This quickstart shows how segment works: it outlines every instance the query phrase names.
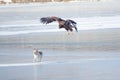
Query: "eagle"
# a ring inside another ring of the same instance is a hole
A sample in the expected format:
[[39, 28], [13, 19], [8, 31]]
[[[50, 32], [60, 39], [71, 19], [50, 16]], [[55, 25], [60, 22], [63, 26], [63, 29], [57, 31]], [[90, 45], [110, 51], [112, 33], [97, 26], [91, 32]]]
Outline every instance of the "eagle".
[[58, 17], [53, 16], [51, 17], [44, 17], [40, 18], [40, 22], [44, 24], [48, 24], [53, 22], [56, 21], [57, 21], [59, 25], [59, 29], [64, 28], [68, 33], [68, 35], [70, 31], [71, 33], [73, 31], [73, 27], [76, 31], [77, 33], [78, 31], [76, 25], [77, 23], [74, 21], [70, 19], [65, 20]]

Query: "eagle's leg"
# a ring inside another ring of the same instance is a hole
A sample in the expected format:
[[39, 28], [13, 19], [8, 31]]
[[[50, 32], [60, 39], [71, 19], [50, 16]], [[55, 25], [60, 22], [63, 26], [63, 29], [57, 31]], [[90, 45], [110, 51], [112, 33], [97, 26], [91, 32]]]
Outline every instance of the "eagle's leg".
[[73, 32], [68, 30], [67, 33], [68, 31], [68, 35], [73, 35]]
[[70, 31], [68, 31], [68, 35], [70, 35]]
[[73, 33], [74, 32], [70, 31], [70, 34], [73, 35]]

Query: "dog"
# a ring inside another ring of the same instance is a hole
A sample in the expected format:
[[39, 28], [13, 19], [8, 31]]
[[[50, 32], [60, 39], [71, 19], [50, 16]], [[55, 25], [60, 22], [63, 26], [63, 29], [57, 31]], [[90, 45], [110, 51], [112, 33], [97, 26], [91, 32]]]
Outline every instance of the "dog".
[[43, 54], [43, 52], [42, 51], [38, 51], [38, 49], [34, 48], [33, 53], [35, 63], [36, 62], [40, 62], [42, 58]]

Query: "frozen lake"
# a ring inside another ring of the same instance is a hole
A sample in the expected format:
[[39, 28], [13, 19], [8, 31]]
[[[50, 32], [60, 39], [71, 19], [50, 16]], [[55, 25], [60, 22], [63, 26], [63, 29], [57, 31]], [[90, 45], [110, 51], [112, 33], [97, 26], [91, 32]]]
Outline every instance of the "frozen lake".
[[[59, 3], [45, 3], [41, 4], [41, 3], [20, 4], [0, 5], [0, 79], [3, 80], [120, 80], [120, 76], [119, 75], [120, 71], [119, 67], [120, 67], [120, 14], [120, 7], [119, 5], [120, 1], [116, 0], [108, 0], [110, 1], [88, 2], [77, 2], [63, 3], [65, 2]], [[47, 16], [57, 16], [64, 19], [71, 19], [77, 22], [78, 32], [77, 34], [75, 31], [73, 35], [67, 35], [64, 29], [59, 30], [56, 22], [48, 25], [44, 25], [39, 22], [40, 18]], [[32, 55], [33, 48], [37, 48], [43, 51], [44, 55], [43, 56], [42, 62], [34, 63], [33, 60], [33, 53]]]

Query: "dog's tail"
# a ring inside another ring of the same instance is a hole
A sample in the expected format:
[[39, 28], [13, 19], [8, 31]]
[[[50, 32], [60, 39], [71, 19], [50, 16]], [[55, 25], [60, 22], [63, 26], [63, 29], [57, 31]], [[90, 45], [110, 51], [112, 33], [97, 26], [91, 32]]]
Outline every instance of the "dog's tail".
[[39, 51], [40, 58], [40, 62], [42, 58], [43, 56], [43, 55], [42, 51]]
[[42, 57], [43, 53], [40, 51], [39, 52], [39, 53]]

